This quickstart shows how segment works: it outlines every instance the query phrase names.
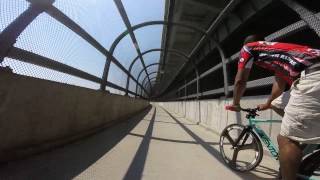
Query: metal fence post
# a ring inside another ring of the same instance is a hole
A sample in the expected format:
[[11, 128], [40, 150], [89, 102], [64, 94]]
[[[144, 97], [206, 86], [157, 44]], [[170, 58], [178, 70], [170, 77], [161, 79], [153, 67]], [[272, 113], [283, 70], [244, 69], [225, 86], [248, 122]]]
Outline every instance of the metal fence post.
[[216, 43], [218, 42], [212, 41], [215, 43], [220, 55], [222, 63], [223, 74], [224, 80], [224, 91], [226, 98], [229, 94], [229, 86], [228, 73], [227, 64], [227, 60], [225, 56], [225, 54], [223, 50], [220, 45], [220, 44]]

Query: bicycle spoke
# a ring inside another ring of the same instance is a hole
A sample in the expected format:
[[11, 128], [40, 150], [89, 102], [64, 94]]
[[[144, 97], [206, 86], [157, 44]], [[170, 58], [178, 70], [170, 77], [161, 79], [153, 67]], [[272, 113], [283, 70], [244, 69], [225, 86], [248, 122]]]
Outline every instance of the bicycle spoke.
[[249, 143], [251, 144], [247, 144], [239, 146], [239, 150], [243, 150], [254, 149], [256, 150], [257, 148], [255, 144], [256, 143]]
[[241, 145], [244, 145], [246, 142], [249, 136], [249, 134], [246, 134], [243, 140]]
[[234, 140], [233, 140], [229, 134], [229, 132], [227, 132], [226, 131], [225, 136], [228, 140], [233, 147], [235, 144]]
[[236, 164], [236, 163], [238, 155], [239, 149], [235, 149], [233, 153], [232, 162], [235, 166]]

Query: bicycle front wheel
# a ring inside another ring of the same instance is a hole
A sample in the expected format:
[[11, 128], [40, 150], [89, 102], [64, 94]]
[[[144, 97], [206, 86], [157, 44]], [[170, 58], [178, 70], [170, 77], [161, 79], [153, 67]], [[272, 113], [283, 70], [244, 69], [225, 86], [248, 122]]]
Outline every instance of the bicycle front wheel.
[[[245, 126], [237, 124], [231, 124], [225, 128], [221, 134], [219, 146], [220, 146], [220, 152], [225, 163], [231, 168], [237, 171], [246, 172], [244, 171], [249, 171], [253, 169], [260, 164], [263, 156], [263, 150], [261, 142], [257, 136], [252, 130], [247, 130], [240, 138], [240, 136], [245, 129]], [[236, 145], [235, 143], [239, 137], [240, 139]]]

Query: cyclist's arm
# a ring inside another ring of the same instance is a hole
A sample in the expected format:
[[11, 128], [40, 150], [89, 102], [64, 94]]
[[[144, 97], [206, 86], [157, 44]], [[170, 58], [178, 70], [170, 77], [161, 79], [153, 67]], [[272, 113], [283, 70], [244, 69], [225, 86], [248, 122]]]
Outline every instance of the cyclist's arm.
[[257, 106], [259, 109], [260, 110], [266, 110], [270, 108], [271, 108], [275, 111], [282, 116], [283, 116], [283, 110], [272, 106], [271, 104], [273, 100], [280, 96], [285, 89], [286, 85], [286, 81], [284, 79], [280, 78], [276, 75], [273, 84], [271, 94], [268, 99], [266, 103], [265, 104], [261, 104]]
[[271, 94], [268, 99], [266, 104], [270, 105], [271, 107], [271, 102], [282, 94], [285, 89], [286, 85], [286, 81], [281, 78], [280, 78], [277, 76], [275, 76], [275, 80], [273, 84]]
[[233, 105], [226, 107], [227, 109], [235, 111], [240, 111], [241, 109], [240, 104], [240, 100], [244, 93], [246, 88], [246, 83], [248, 79], [250, 72], [254, 59], [251, 52], [250, 48], [246, 47], [248, 46], [243, 46], [242, 50], [241, 48], [238, 64], [238, 71], [235, 78], [234, 88], [233, 97]]
[[238, 71], [235, 80], [234, 87], [233, 104], [234, 105], [240, 105], [240, 100], [244, 93], [246, 88], [246, 83], [248, 79], [250, 73], [250, 69], [248, 68], [244, 68], [242, 69], [238, 69]]

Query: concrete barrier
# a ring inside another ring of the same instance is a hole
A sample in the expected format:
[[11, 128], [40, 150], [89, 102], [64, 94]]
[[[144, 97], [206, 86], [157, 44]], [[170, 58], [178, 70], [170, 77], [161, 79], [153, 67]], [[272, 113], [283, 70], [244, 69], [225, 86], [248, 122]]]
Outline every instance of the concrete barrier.
[[[237, 123], [246, 125], [248, 123], [245, 117], [245, 112], [239, 113], [225, 110], [225, 105], [232, 103], [232, 99], [219, 98], [221, 99], [208, 100], [192, 101], [166, 102], [157, 103], [162, 106], [169, 111], [184, 117], [188, 120], [197, 123], [202, 126], [212, 131], [217, 134], [220, 134], [225, 127], [230, 124]], [[255, 105], [261, 104], [266, 102], [268, 96], [251, 96], [249, 97], [243, 97], [241, 103], [243, 107], [253, 108], [257, 106]], [[277, 146], [276, 138], [280, 131], [280, 123], [268, 123], [259, 125], [271, 138]], [[270, 110], [262, 111], [258, 113], [260, 116], [256, 117], [260, 119], [281, 120], [281, 116]]]
[[149, 102], [143, 100], [131, 98], [83, 88], [17, 75], [7, 72], [0, 71], [0, 161], [7, 161], [27, 155], [50, 149], [53, 147], [67, 143], [95, 132], [105, 127], [122, 120], [126, 119], [149, 106]]

